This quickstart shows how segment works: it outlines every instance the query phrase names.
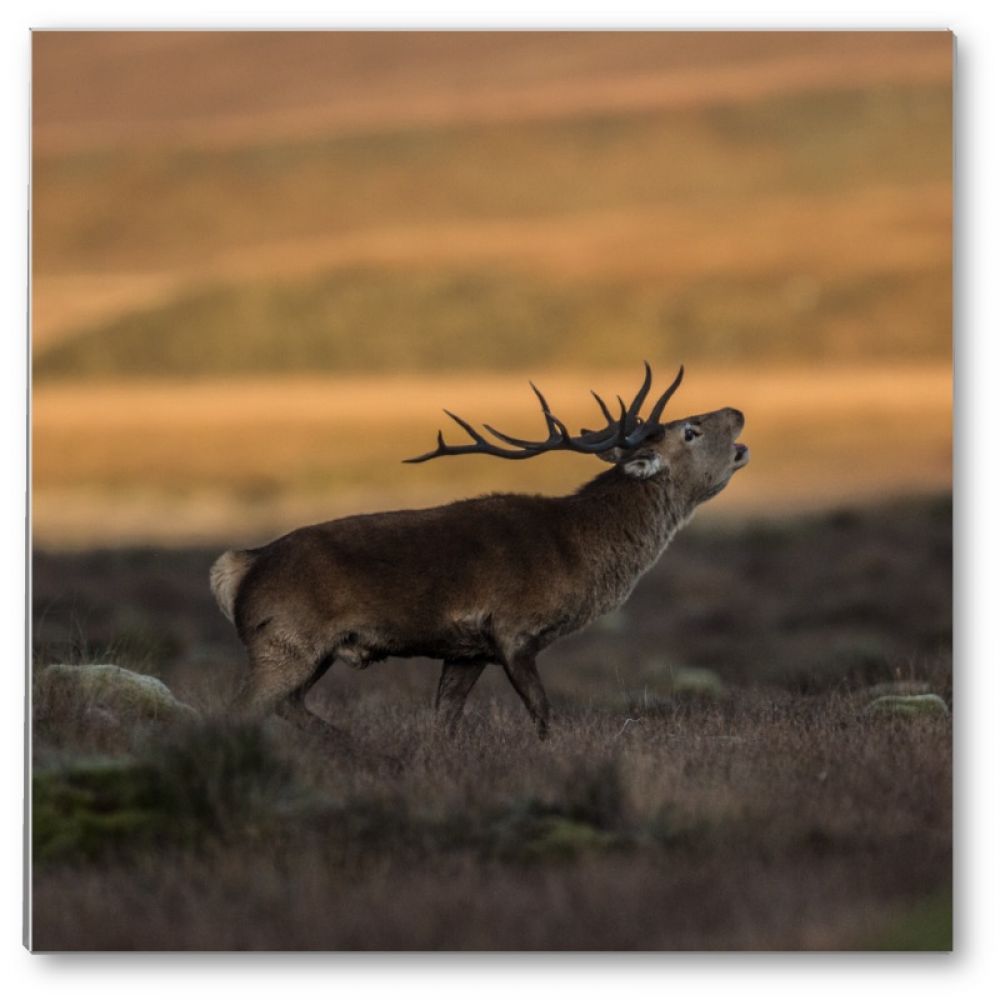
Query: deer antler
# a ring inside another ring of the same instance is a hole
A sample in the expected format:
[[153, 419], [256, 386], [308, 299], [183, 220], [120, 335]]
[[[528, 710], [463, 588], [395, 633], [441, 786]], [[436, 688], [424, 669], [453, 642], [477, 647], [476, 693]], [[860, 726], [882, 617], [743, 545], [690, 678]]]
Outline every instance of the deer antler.
[[641, 385], [628, 407], [619, 396], [620, 415], [616, 418], [602, 398], [592, 391], [606, 422], [604, 429], [594, 431], [583, 429], [579, 436], [572, 436], [563, 422], [553, 414], [543, 394], [533, 383], [529, 383], [539, 402], [548, 432], [548, 439], [537, 441], [516, 438], [497, 430], [488, 424], [482, 425], [486, 431], [502, 443], [513, 447], [501, 447], [490, 441], [465, 420], [448, 410], [443, 411], [472, 437], [472, 443], [448, 446], [439, 430], [436, 450], [403, 461], [410, 463], [420, 463], [440, 456], [479, 453], [507, 459], [527, 459], [549, 451], [566, 450], [582, 453], [597, 454], [615, 449], [632, 450], [658, 432], [662, 426], [660, 417], [667, 403], [680, 384], [685, 370], [682, 365], [673, 382], [655, 403], [647, 420], [638, 416], [652, 385], [652, 372], [648, 362], [644, 362], [645, 374]]

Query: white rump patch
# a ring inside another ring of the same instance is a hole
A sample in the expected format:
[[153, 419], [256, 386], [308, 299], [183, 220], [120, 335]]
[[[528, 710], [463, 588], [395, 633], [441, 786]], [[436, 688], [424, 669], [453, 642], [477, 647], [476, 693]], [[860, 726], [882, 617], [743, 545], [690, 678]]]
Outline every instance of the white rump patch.
[[210, 587], [223, 614], [234, 623], [234, 607], [239, 585], [253, 561], [253, 556], [248, 553], [230, 550], [224, 553], [212, 566], [210, 572]]

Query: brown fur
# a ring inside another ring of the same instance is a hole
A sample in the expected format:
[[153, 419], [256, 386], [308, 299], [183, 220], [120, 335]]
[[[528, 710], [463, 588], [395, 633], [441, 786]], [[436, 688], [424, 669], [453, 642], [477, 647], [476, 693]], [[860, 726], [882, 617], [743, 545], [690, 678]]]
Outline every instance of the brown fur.
[[536, 654], [560, 637], [621, 605], [699, 504], [718, 493], [749, 455], [735, 440], [744, 423], [740, 411], [725, 409], [665, 424], [660, 435], [628, 453], [602, 456], [616, 464], [568, 497], [497, 494], [423, 510], [406, 510], [350, 517], [298, 529], [258, 549], [223, 555], [212, 570], [213, 589], [224, 611], [229, 609], [249, 654], [250, 672], [234, 707], [242, 716], [261, 717], [273, 710], [302, 727], [319, 732], [332, 728], [305, 709], [305, 694], [337, 658], [360, 670], [388, 656], [428, 656], [445, 661], [435, 704], [449, 730], [459, 720], [465, 700], [486, 664], [501, 664], [544, 737], [550, 708], [535, 665]]

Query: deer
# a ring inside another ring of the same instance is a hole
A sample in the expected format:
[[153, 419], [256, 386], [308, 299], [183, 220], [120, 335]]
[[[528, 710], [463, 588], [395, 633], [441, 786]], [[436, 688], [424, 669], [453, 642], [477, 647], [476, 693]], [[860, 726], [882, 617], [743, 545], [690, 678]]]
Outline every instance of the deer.
[[564, 497], [500, 492], [433, 507], [356, 515], [299, 528], [258, 548], [225, 551], [210, 569], [210, 586], [221, 610], [234, 625], [248, 655], [249, 669], [229, 709], [240, 720], [261, 721], [274, 713], [304, 731], [331, 737], [341, 731], [305, 706], [306, 696], [335, 661], [359, 670], [388, 657], [429, 657], [443, 662], [434, 702], [436, 722], [453, 735], [471, 691], [487, 665], [501, 666], [543, 740], [550, 730], [550, 705], [536, 665], [538, 654], [552, 643], [622, 605], [699, 506], [719, 494], [749, 459], [749, 448], [736, 440], [745, 425], [743, 413], [730, 407], [666, 422], [661, 417], [685, 375], [683, 366], [644, 418], [641, 413], [652, 384], [652, 370], [647, 361], [642, 385], [628, 404], [619, 396], [617, 414], [593, 391], [605, 425], [573, 436], [533, 383], [529, 383], [542, 410], [547, 436], [537, 441], [514, 437], [483, 423], [483, 432], [449, 410], [444, 411], [470, 438], [465, 444], [448, 444], [439, 430], [435, 449], [403, 461], [411, 463], [471, 454], [526, 461], [559, 450], [593, 456], [612, 466]]

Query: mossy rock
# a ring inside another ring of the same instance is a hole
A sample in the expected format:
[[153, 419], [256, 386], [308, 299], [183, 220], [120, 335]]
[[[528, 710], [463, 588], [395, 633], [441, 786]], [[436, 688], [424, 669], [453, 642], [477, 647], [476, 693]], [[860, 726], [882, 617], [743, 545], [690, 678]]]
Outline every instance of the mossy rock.
[[169, 723], [196, 722], [200, 714], [193, 708], [177, 699], [167, 686], [158, 679], [109, 664], [88, 664], [76, 665], [54, 664], [45, 668], [36, 676], [34, 684], [34, 703], [37, 717], [49, 719], [63, 717], [78, 719], [84, 714], [91, 713], [96, 717], [124, 724], [155, 721]]
[[864, 689], [861, 694], [872, 699], [884, 696], [915, 696], [930, 693], [930, 686], [927, 682], [911, 680], [897, 680], [877, 684]]
[[551, 816], [540, 820], [523, 846], [522, 855], [525, 861], [572, 861], [585, 854], [603, 852], [615, 846], [618, 840], [614, 834], [600, 830], [589, 824], [558, 816]]
[[905, 909], [885, 930], [872, 941], [863, 943], [861, 948], [884, 951], [945, 952], [953, 950], [953, 911], [951, 891], [943, 890]]
[[625, 633], [629, 626], [629, 619], [627, 613], [621, 609], [615, 609], [598, 618], [594, 623], [593, 627], [598, 630], [610, 634], [616, 635]]
[[915, 695], [884, 695], [875, 699], [865, 709], [866, 715], [884, 717], [949, 716], [949, 710], [945, 701], [936, 694], [927, 693]]
[[493, 829], [492, 853], [508, 860], [530, 863], [573, 861], [585, 855], [603, 852], [617, 846], [619, 838], [612, 832], [602, 830], [589, 823], [557, 814], [511, 818]]
[[656, 665], [648, 676], [645, 687], [648, 692], [654, 695], [668, 696], [681, 694], [715, 698], [724, 695], [725, 686], [719, 674], [710, 669], [696, 666]]
[[513, 803], [502, 813], [496, 816], [486, 831], [490, 853], [511, 860], [527, 862], [573, 860], [583, 855], [625, 846], [622, 832], [626, 827], [624, 792], [617, 760], [610, 759], [572, 768], [565, 773], [563, 791], [547, 801], [534, 798]]
[[710, 697], [720, 697], [724, 692], [724, 685], [722, 680], [716, 672], [707, 668], [695, 667], [673, 667], [670, 671], [670, 678], [671, 688], [674, 693], [689, 694]]

